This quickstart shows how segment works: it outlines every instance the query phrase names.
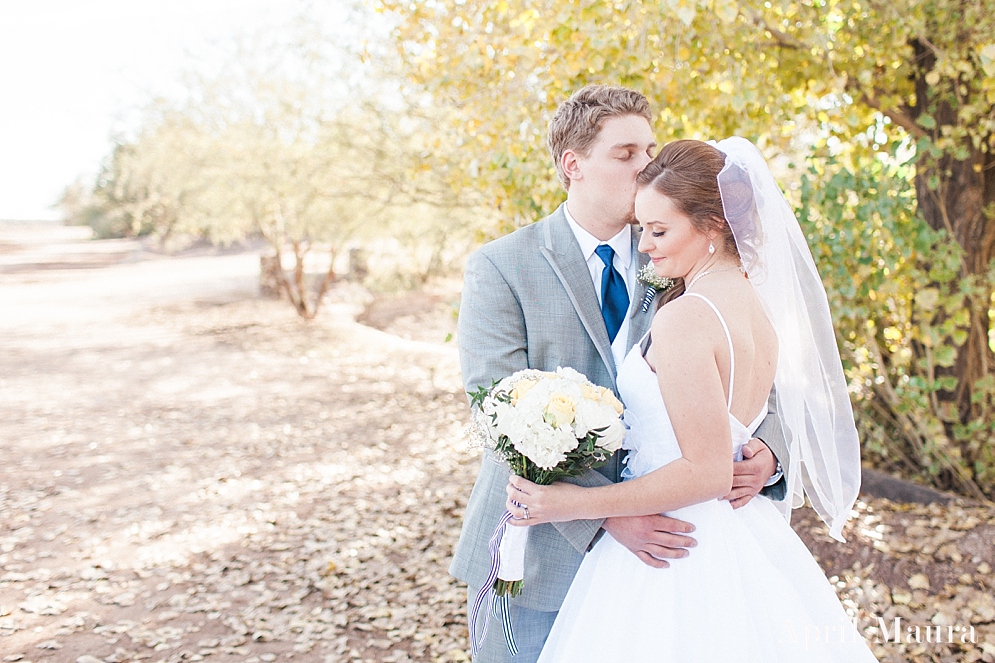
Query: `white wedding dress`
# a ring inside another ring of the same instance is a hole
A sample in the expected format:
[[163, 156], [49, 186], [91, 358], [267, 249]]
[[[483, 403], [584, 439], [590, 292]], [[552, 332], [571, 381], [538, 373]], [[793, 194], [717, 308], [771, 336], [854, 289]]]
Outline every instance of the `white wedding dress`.
[[[615, 661], [658, 663], [729, 662], [743, 663], [816, 662], [860, 663], [877, 661], [848, 618], [824, 573], [773, 503], [759, 495], [737, 511], [726, 501], [714, 500], [673, 511], [666, 514], [694, 524], [697, 544], [686, 558], [671, 561], [670, 569], [650, 568], [606, 533], [585, 557], [563, 603], [538, 663], [590, 661], [600, 663]], [[682, 457], [656, 378], [636, 344], [619, 369], [617, 385], [626, 409], [624, 419], [629, 429], [624, 447], [629, 450], [624, 479], [643, 475]], [[738, 460], [742, 449], [766, 414], [765, 410], [746, 426], [729, 414], [732, 431], [732, 452]], [[725, 321], [708, 298], [687, 292], [708, 302], [729, 334]], [[730, 368], [729, 400], [731, 404], [734, 360]]]

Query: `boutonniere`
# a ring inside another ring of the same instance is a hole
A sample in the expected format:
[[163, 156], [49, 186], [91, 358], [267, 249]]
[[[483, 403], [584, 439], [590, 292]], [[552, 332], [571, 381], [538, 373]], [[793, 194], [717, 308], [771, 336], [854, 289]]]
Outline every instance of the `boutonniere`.
[[646, 286], [646, 291], [642, 300], [640, 311], [647, 312], [654, 298], [658, 292], [664, 292], [670, 289], [675, 283], [674, 279], [663, 277], [657, 275], [651, 264], [647, 264], [639, 270], [637, 276], [638, 280]]

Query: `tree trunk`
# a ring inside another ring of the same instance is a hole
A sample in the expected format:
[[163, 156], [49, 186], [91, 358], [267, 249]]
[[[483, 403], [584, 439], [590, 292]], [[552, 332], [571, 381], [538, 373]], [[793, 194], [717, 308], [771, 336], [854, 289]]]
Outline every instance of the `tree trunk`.
[[[962, 276], [978, 275], [984, 277], [995, 252], [995, 224], [985, 216], [986, 205], [984, 167], [985, 155], [973, 149], [971, 155], [967, 160], [957, 160], [948, 154], [919, 166], [915, 181], [919, 208], [928, 224], [935, 229], [947, 231], [964, 251]], [[958, 379], [957, 392], [940, 395], [941, 399], [955, 402], [960, 421], [965, 423], [971, 416], [971, 388], [976, 381], [987, 374], [995, 364], [995, 358], [989, 346], [988, 334], [990, 326], [987, 297], [971, 308], [971, 320], [967, 338], [950, 373]]]
[[282, 272], [282, 266], [280, 263], [280, 256], [276, 255], [260, 255], [260, 280], [259, 285], [260, 291], [260, 295], [267, 298], [277, 299], [281, 297], [283, 289], [281, 283], [283, 277]]
[[307, 320], [314, 319], [317, 315], [323, 298], [329, 288], [338, 278], [334, 268], [337, 250], [334, 244], [329, 250], [330, 263], [327, 272], [316, 280], [309, 278], [305, 272], [304, 261], [312, 246], [303, 242], [291, 242], [294, 258], [294, 265], [289, 274], [282, 266], [282, 245], [271, 240], [275, 255], [260, 257], [260, 291], [262, 295], [276, 298], [285, 297], [294, 307], [299, 316]]
[[[975, 147], [969, 138], [963, 138], [959, 160], [950, 149], [937, 157], [924, 154], [919, 156], [915, 180], [918, 208], [931, 228], [947, 231], [963, 250], [964, 258], [961, 277], [984, 276], [995, 253], [995, 219], [990, 219], [985, 210], [995, 203], [995, 157]], [[958, 352], [955, 365], [942, 373], [958, 378], [956, 391], [937, 394], [941, 401], [952, 404], [962, 424], [972, 418], [973, 410], [971, 396], [974, 383], [995, 368], [995, 358], [989, 346], [989, 318], [990, 296], [971, 307], [971, 318], [967, 339]], [[935, 56], [926, 44], [916, 39], [912, 44], [916, 62], [916, 105], [908, 109], [912, 117], [918, 120], [928, 113], [936, 123], [927, 133], [934, 142], [943, 135], [943, 129], [957, 125], [957, 110], [943, 94], [930, 94], [935, 88], [927, 83], [926, 76], [935, 64]]]

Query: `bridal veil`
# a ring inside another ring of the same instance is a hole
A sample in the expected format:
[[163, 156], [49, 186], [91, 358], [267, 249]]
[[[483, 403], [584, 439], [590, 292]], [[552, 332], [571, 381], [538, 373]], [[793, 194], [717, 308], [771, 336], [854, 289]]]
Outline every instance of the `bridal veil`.
[[806, 494], [835, 539], [842, 541], [842, 530], [858, 494], [860, 483], [860, 448], [826, 293], [810, 250], [796, 218], [758, 149], [747, 139], [731, 137], [714, 145], [727, 156], [718, 180], [724, 211], [737, 243], [743, 265], [779, 338], [779, 356], [775, 380], [777, 407], [787, 438], [790, 463], [786, 470], [789, 497], [778, 505], [788, 517], [791, 508], [803, 505]]

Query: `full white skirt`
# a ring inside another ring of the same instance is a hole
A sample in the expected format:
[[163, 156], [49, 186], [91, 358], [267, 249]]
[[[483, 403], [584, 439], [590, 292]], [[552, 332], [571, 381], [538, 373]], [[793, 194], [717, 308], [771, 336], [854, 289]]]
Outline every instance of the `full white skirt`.
[[759, 496], [735, 512], [726, 501], [710, 501], [667, 514], [695, 524], [698, 544], [686, 558], [671, 561], [671, 568], [654, 570], [606, 534], [585, 558], [568, 593], [538, 662], [571, 662], [642, 661], [658, 663], [725, 662], [747, 663], [816, 662], [862, 663], [876, 660], [848, 617], [826, 577], [805, 546], [769, 499]]

